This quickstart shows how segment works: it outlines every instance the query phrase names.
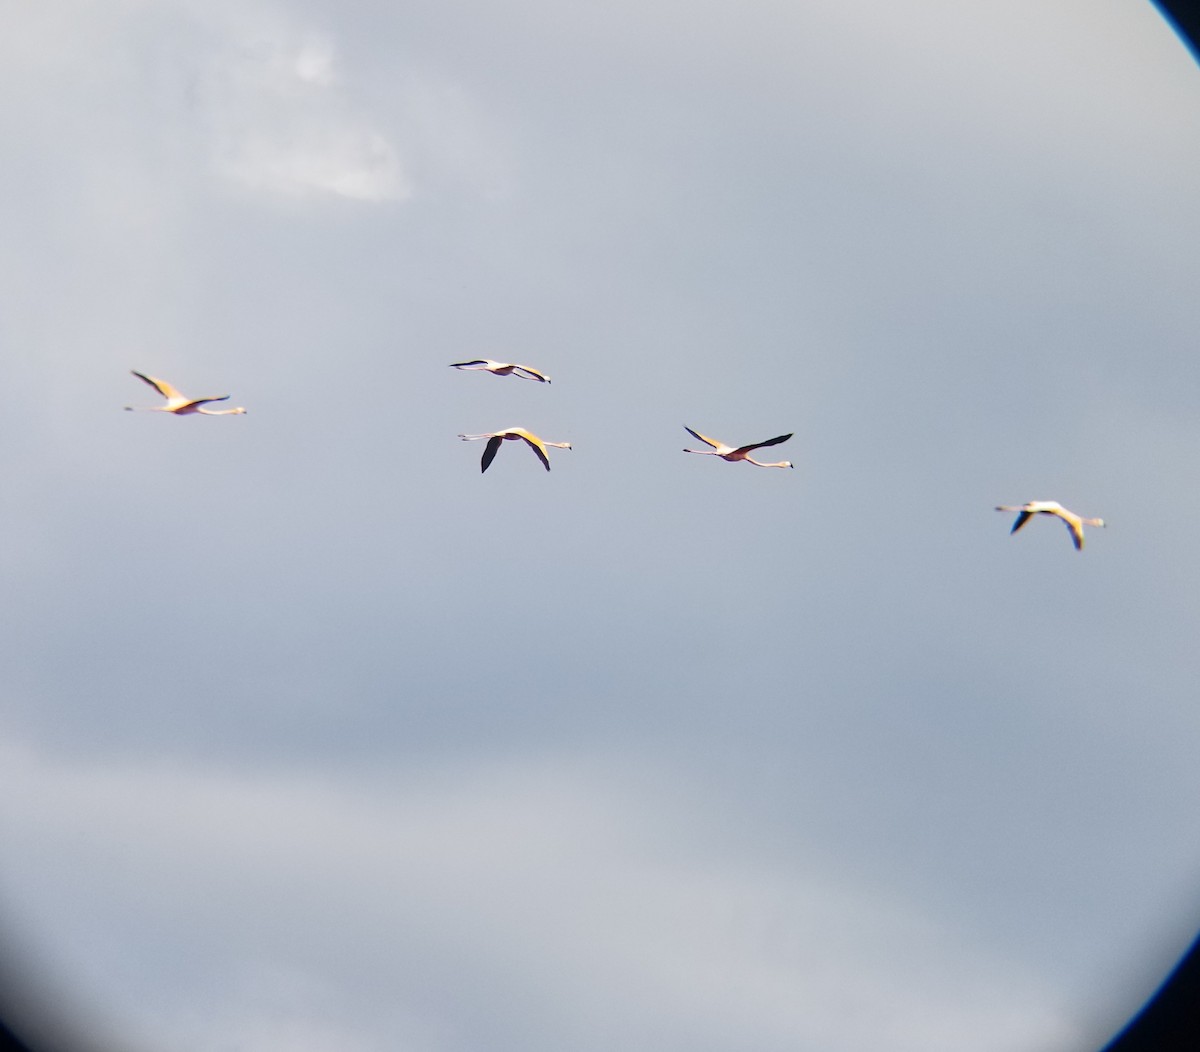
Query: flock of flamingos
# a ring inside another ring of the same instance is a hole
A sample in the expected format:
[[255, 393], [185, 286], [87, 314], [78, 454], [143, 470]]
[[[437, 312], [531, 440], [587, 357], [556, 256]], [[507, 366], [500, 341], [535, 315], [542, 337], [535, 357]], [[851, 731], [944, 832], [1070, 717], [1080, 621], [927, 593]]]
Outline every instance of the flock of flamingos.
[[[212, 403], [227, 401], [230, 395], [201, 398], [189, 398], [165, 381], [133, 370], [134, 375], [156, 390], [166, 400], [164, 405], [145, 407], [125, 406], [127, 410], [167, 412], [176, 415], [238, 415], [248, 412], [244, 407], [214, 409], [207, 407]], [[1018, 513], [1009, 533], [1016, 533], [1035, 514], [1051, 515], [1062, 520], [1067, 527], [1076, 550], [1082, 550], [1084, 543], [1083, 526], [1104, 527], [1104, 519], [1081, 517], [1055, 501], [1032, 501], [1016, 506], [997, 506], [995, 510]], [[572, 443], [546, 441], [523, 427], [511, 427], [495, 432], [457, 436], [464, 441], [487, 440], [481, 462], [481, 471], [486, 472], [504, 441], [524, 441], [537, 456], [547, 471], [551, 468], [547, 447], [570, 449]], [[743, 461], [759, 467], [774, 468], [792, 468], [793, 464], [788, 460], [766, 463], [749, 456], [755, 450], [780, 444], [793, 437], [791, 433], [759, 442], [733, 447], [686, 427], [689, 435], [711, 448], [700, 450], [684, 448], [683, 452], [718, 457], [729, 462]], [[498, 376], [514, 376], [542, 383], [551, 383], [548, 375], [527, 366], [484, 359], [450, 364], [454, 368], [470, 371], [482, 370]]]

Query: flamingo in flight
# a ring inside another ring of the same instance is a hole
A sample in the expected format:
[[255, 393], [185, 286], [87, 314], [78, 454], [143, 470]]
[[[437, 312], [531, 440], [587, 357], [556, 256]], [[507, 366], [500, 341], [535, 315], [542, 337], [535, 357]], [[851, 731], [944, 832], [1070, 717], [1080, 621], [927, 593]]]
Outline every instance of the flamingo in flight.
[[525, 428], [511, 427], [497, 432], [472, 435], [461, 434], [457, 436], [466, 441], [487, 439], [488, 441], [482, 457], [481, 472], [485, 472], [493, 461], [503, 441], [507, 440], [511, 441], [522, 440], [527, 443], [542, 462], [547, 471], [551, 470], [546, 448], [549, 446], [571, 450], [572, 446], [570, 442], [552, 442], [543, 440]]
[[205, 415], [227, 415], [244, 414], [248, 411], [243, 406], [223, 409], [208, 409], [203, 407], [210, 403], [228, 400], [230, 395], [223, 396], [193, 399], [187, 397], [165, 381], [131, 370], [132, 374], [151, 386], [166, 399], [166, 404], [161, 406], [145, 407], [125, 406], [127, 411], [153, 411], [166, 412], [178, 415], [200, 414]]
[[708, 450], [683, 449], [687, 453], [717, 456], [729, 462], [744, 461], [760, 467], [792, 468], [793, 464], [789, 461], [766, 463], [755, 460], [749, 454], [757, 449], [782, 443], [793, 437], [790, 433], [761, 442], [737, 447], [731, 447], [719, 441], [707, 437], [685, 426], [685, 430], [696, 439], [712, 447]]
[[1031, 501], [1019, 506], [997, 506], [996, 511], [1017, 511], [1018, 515], [1009, 533], [1017, 533], [1034, 514], [1045, 514], [1058, 517], [1065, 523], [1070, 533], [1076, 550], [1082, 550], [1084, 543], [1083, 526], [1105, 527], [1104, 519], [1097, 518], [1084, 518], [1070, 511], [1055, 501]]
[[549, 377], [538, 371], [527, 366], [511, 363], [506, 363], [485, 359], [479, 359], [461, 363], [452, 363], [450, 367], [470, 371], [485, 370], [495, 375], [504, 376], [514, 375], [523, 378], [534, 380], [538, 382], [550, 383]]

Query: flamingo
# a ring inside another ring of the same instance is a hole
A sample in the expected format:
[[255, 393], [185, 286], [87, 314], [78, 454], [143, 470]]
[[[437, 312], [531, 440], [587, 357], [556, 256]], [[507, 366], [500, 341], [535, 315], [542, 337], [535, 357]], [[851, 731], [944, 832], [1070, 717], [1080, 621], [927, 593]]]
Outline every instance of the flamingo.
[[512, 375], [541, 382], [550, 383], [549, 377], [538, 371], [526, 366], [510, 363], [505, 363], [484, 359], [479, 359], [461, 363], [452, 363], [451, 367], [466, 370], [485, 370], [495, 375], [504, 376]]
[[1017, 511], [1018, 515], [1009, 533], [1017, 533], [1034, 514], [1045, 514], [1058, 517], [1065, 523], [1070, 533], [1076, 550], [1082, 550], [1084, 543], [1083, 525], [1103, 528], [1106, 524], [1102, 518], [1084, 518], [1070, 511], [1055, 501], [1032, 501], [1019, 506], [997, 506], [996, 511]]
[[568, 449], [573, 448], [570, 442], [551, 442], [545, 441], [522, 427], [511, 427], [497, 432], [472, 435], [459, 434], [460, 439], [467, 441], [487, 439], [488, 443], [482, 457], [481, 472], [487, 471], [503, 441], [523, 440], [530, 446], [549, 472], [550, 464], [546, 450], [547, 446]]
[[716, 440], [707, 437], [685, 426], [685, 430], [696, 439], [712, 447], [712, 450], [703, 450], [683, 449], [687, 453], [718, 456], [729, 462], [745, 461], [760, 467], [790, 468], [794, 466], [789, 460], [772, 463], [766, 463], [755, 460], [748, 454], [757, 449], [782, 443], [793, 437], [790, 433], [762, 442], [734, 448]]
[[167, 412], [177, 415], [199, 414], [206, 415], [225, 415], [244, 414], [248, 411], [242, 407], [237, 407], [217, 410], [203, 408], [208, 403], [229, 400], [229, 395], [216, 397], [193, 399], [187, 397], [165, 381], [131, 370], [132, 374], [157, 390], [167, 400], [164, 406], [144, 407], [125, 406], [126, 411], [154, 411]]

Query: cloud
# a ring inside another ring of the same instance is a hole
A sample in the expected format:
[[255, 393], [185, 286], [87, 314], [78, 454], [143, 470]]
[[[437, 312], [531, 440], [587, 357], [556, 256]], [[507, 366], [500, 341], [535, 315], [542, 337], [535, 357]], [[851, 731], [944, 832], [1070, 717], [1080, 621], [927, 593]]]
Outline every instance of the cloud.
[[410, 197], [413, 190], [393, 141], [361, 107], [355, 104], [339, 76], [335, 44], [328, 35], [299, 28], [261, 10], [253, 17], [223, 27], [203, 67], [198, 92], [202, 114], [208, 129], [212, 163], [220, 175], [264, 192], [293, 196], [327, 194], [368, 202], [400, 200]]
[[[7, 171], [4, 461], [6, 624], [4, 914], [57, 957], [72, 986], [156, 1033], [151, 1048], [522, 1048], [959, 1048], [1073, 1045], [1055, 999], [1118, 1013], [1091, 978], [1168, 917], [1196, 860], [1189, 827], [1196, 588], [1179, 560], [1197, 444], [1189, 430], [1196, 300], [1184, 294], [1196, 224], [1193, 66], [1147, 4], [1080, 49], [1068, 30], [1079, 1], [963, 15], [942, 0], [896, 6], [703, 5], [404, 7], [248, 0], [67, 1], [29, 9], [1, 51]], [[724, 435], [797, 432], [797, 483], [682, 457], [683, 421]], [[140, 388], [130, 366], [252, 406], [237, 428], [121, 413]], [[517, 459], [479, 479], [477, 455], [452, 435], [521, 420], [578, 446], [549, 477]], [[1080, 558], [1049, 527], [1014, 543], [991, 505], [1041, 493], [1112, 519]], [[555, 387], [469, 380], [444, 364], [475, 353], [544, 365]], [[621, 747], [653, 756], [654, 776], [622, 771]]]
[[[785, 860], [733, 849], [703, 816], [663, 803], [662, 772], [646, 776], [608, 758], [543, 754], [504, 762], [464, 762], [397, 775], [327, 779], [285, 772], [244, 774], [143, 762], [126, 765], [81, 764], [8, 742], [3, 757], [10, 784], [6, 821], [12, 857], [56, 861], [62, 881], [88, 880], [88, 914], [66, 922], [51, 916], [62, 889], [43, 900], [28, 882], [16, 913], [42, 930], [46, 954], [94, 983], [117, 982], [103, 995], [144, 1032], [182, 1049], [210, 1047], [217, 1033], [245, 1048], [385, 1048], [396, 1034], [410, 1048], [544, 1047], [779, 1048], [865, 1049], [884, 1031], [896, 1050], [1017, 1049], [1068, 1030], [1039, 992], [1038, 983], [889, 893], [837, 877], [814, 858]], [[123, 974], [109, 978], [78, 960], [113, 940], [122, 940]], [[190, 949], [170, 964], [158, 942]]]

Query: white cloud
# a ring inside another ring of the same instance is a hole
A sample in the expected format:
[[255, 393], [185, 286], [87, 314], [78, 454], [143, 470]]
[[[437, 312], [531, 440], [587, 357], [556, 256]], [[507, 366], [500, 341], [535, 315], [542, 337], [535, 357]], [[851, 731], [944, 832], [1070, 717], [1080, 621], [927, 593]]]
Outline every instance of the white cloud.
[[328, 194], [369, 202], [405, 199], [413, 192], [395, 144], [374, 119], [352, 100], [338, 75], [335, 44], [327, 35], [299, 29], [280, 18], [264, 17], [261, 11], [256, 19], [220, 26], [216, 45], [204, 66], [199, 95], [215, 169], [224, 176], [259, 190], [287, 195]]
[[[614, 778], [604, 761], [547, 757], [332, 784], [292, 775], [254, 776], [146, 764], [81, 766], [9, 744], [3, 752], [8, 780], [5, 835], [15, 858], [35, 857], [88, 881], [90, 910], [116, 924], [134, 912], [142, 921], [119, 949], [123, 990], [106, 991], [140, 1026], [180, 1049], [219, 1048], [218, 1031], [240, 1048], [383, 1048], [398, 1030], [413, 1049], [472, 1047], [455, 1016], [465, 1002], [512, 1042], [539, 1034], [547, 1047], [633, 1047], [655, 1034], [655, 1048], [868, 1048], [885, 1032], [895, 1050], [1019, 1049], [1049, 1035], [1070, 1036], [1034, 982], [900, 901], [823, 871], [815, 862], [786, 864], [733, 848], [700, 817], [663, 806], [655, 779]], [[163, 938], [190, 951], [168, 982], [225, 1007], [201, 1018], [192, 1005], [171, 1009], [159, 989], [164, 958], [152, 947]], [[77, 931], [49, 956], [74, 957], [71, 970], [101, 980], [95, 962], [79, 967], [97, 933]], [[52, 928], [53, 894], [42, 904], [26, 889], [19, 912]], [[454, 961], [454, 989], [423, 977], [439, 961]]]
[[210, 44], [198, 81], [197, 98], [211, 164], [221, 176], [263, 192], [288, 196], [333, 195], [371, 203], [410, 199], [417, 190], [447, 185], [492, 198], [509, 190], [512, 162], [501, 135], [463, 83], [430, 67], [396, 69], [392, 75], [396, 82], [385, 103], [367, 101], [356, 89], [356, 79], [343, 65], [335, 37], [267, 6], [212, 11], [199, 7], [190, 14], [205, 28]]
[[[1095, 1005], [1094, 971], [1165, 919], [1195, 861], [1177, 800], [1195, 799], [1185, 749], [1197, 593], [1177, 565], [1196, 444], [1186, 430], [1195, 308], [1185, 289], [1195, 212], [1194, 68], [1147, 6], [1084, 40], [1070, 29], [1082, 0], [963, 11], [947, 3], [819, 5], [479, 5], [472, 11], [247, 0], [28, 4], [1, 50], [7, 171], [4, 460], [9, 484], [2, 563], [10, 593], [5, 708], [42, 740], [71, 740], [90, 755], [174, 747], [180, 767], [0, 751], [6, 782], [5, 900], [77, 979], [182, 1048], [489, 1049], [487, 1025], [514, 1047], [978, 1048], [976, 1029], [1009, 1048], [1069, 1046], [1054, 998]], [[613, 761], [470, 764], [367, 782], [363, 775], [230, 776], [206, 762], [395, 762], [469, 739], [486, 752], [514, 740], [660, 745], [659, 779], [626, 786]], [[702, 412], [747, 435], [774, 419], [807, 451], [797, 483], [679, 463], [679, 424]], [[484, 479], [453, 435], [524, 399], [544, 431], [579, 440], [562, 473]], [[1080, 560], [1051, 532], [1009, 544], [990, 506], [1050, 478], [1114, 524]], [[133, 366], [254, 406], [239, 429], [122, 414], [136, 396]], [[554, 372], [555, 386], [453, 383], [444, 362], [503, 347]], [[728, 765], [725, 815], [760, 829], [732, 846], [708, 794], [671, 765], [690, 750]], [[402, 200], [409, 194], [431, 208], [340, 207], [310, 226], [244, 205]], [[491, 627], [464, 642], [489, 610], [541, 611], [532, 652]], [[507, 523], [539, 539], [536, 570], [521, 547], [481, 540], [480, 523]], [[522, 179], [503, 206], [460, 208], [461, 199], [508, 193], [512, 154]], [[1039, 588], [1086, 612], [1065, 627]], [[153, 572], [164, 565], [189, 583], [184, 596]], [[713, 558], [713, 537], [747, 537]], [[1144, 520], [1147, 494], [1169, 514]]]
[[334, 82], [333, 67], [334, 58], [332, 50], [327, 41], [315, 39], [303, 43], [294, 59], [294, 68], [296, 76], [303, 81], [328, 87]]

